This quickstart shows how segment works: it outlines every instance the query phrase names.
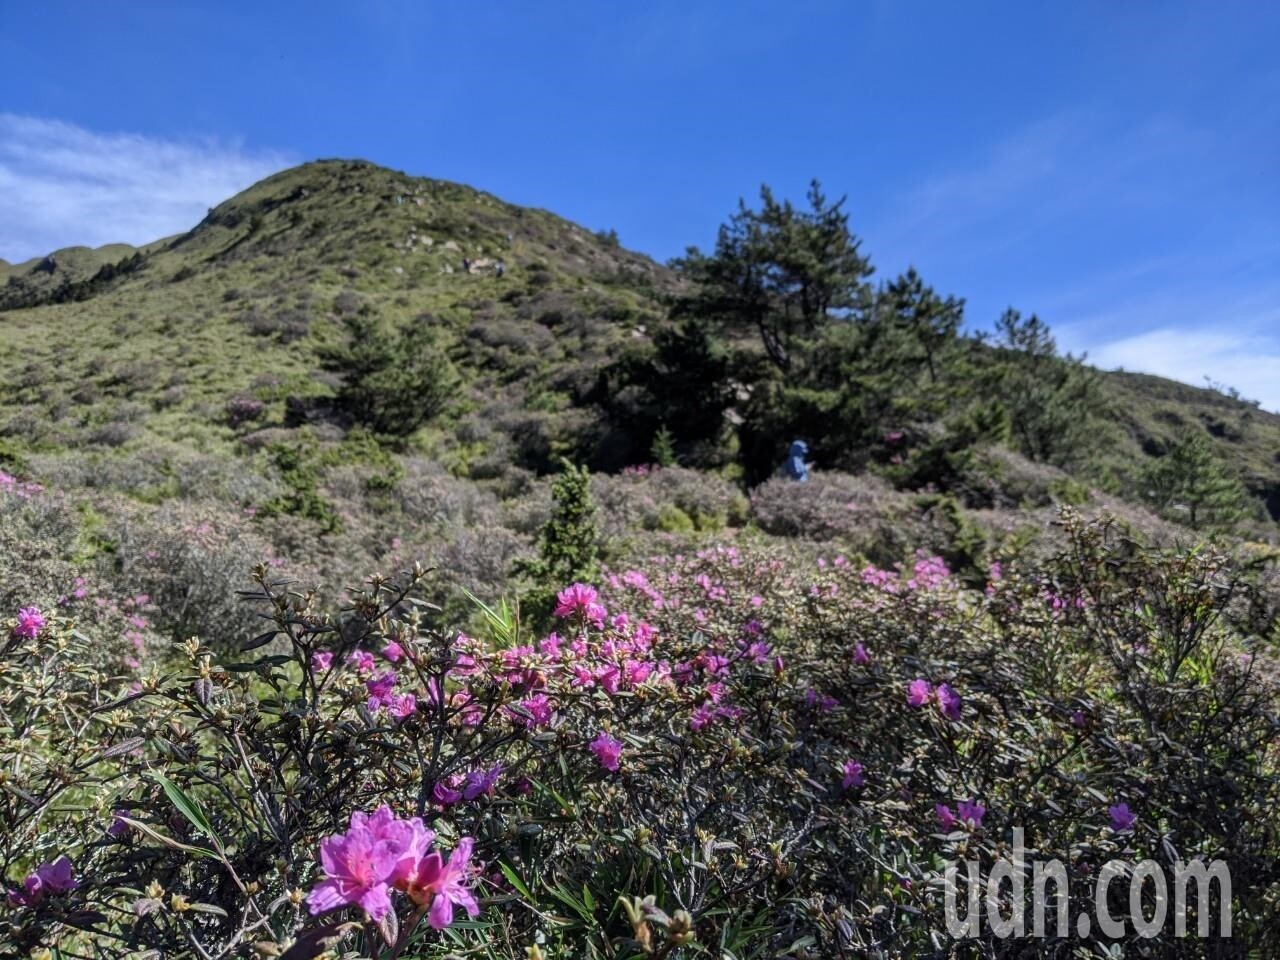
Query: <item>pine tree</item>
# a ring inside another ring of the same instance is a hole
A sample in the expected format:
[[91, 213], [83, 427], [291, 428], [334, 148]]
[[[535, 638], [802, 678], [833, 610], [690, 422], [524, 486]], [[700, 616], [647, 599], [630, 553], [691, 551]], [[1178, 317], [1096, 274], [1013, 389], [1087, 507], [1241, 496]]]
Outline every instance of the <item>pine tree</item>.
[[651, 460], [660, 467], [674, 467], [677, 463], [673, 433], [664, 425], [656, 432], [651, 448]]
[[753, 210], [740, 200], [739, 209], [719, 230], [715, 252], [709, 256], [694, 248], [673, 264], [698, 283], [699, 294], [681, 304], [679, 310], [717, 319], [736, 332], [756, 331], [770, 361], [787, 376], [795, 375], [797, 349], [831, 319], [860, 306], [869, 295], [865, 280], [873, 270], [860, 251], [860, 240], [850, 232], [844, 198], [830, 203], [815, 179], [807, 192], [808, 210], [797, 209], [788, 201], [778, 202], [767, 185], [761, 188], [761, 209]]
[[374, 315], [360, 313], [343, 318], [349, 340], [341, 347], [329, 350], [325, 356], [326, 366], [344, 376], [337, 401], [355, 420], [382, 435], [407, 436], [442, 412], [456, 394], [458, 374], [439, 343], [431, 317], [420, 318], [407, 328], [392, 332], [385, 330]]
[[590, 471], [562, 459], [562, 470], [551, 488], [554, 504], [550, 517], [540, 531], [537, 558], [517, 565], [517, 571], [532, 582], [521, 603], [524, 613], [536, 622], [550, 617], [557, 591], [577, 582], [592, 583], [599, 575], [599, 533], [595, 505], [590, 492]]
[[907, 272], [886, 285], [880, 296], [881, 314], [889, 318], [914, 339], [921, 353], [920, 360], [927, 369], [931, 385], [939, 380], [939, 369], [944, 352], [955, 343], [963, 315], [964, 300], [949, 296], [944, 299], [925, 283], [912, 266]]
[[1245, 515], [1245, 491], [1243, 486], [1214, 455], [1207, 439], [1200, 430], [1192, 430], [1185, 433], [1170, 446], [1169, 450], [1146, 470], [1142, 479], [1142, 494], [1160, 513], [1197, 529], [1226, 532], [1236, 526]]
[[1104, 405], [1097, 372], [1072, 355], [1060, 355], [1048, 326], [1034, 314], [1024, 320], [1018, 311], [1009, 308], [997, 323], [998, 345], [1004, 348], [1004, 361], [993, 370], [990, 387], [1009, 413], [1013, 436], [1022, 453], [1031, 459], [1061, 466], [1070, 466], [1082, 460], [1099, 439], [1098, 428]]

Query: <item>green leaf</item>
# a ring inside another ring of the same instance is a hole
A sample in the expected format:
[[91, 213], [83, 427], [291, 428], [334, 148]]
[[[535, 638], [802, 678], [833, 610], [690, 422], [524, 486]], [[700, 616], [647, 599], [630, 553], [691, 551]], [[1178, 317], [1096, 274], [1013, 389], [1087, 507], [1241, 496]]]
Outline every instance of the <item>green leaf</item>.
[[143, 822], [127, 817], [116, 815], [121, 822], [170, 848], [192, 853], [208, 859], [220, 860], [221, 858], [215, 851], [183, 843], [161, 833]]
[[528, 901], [532, 904], [535, 903], [535, 899], [526, 885], [513, 868], [504, 862], [499, 861], [498, 865], [500, 870], [511, 885]]
[[170, 800], [184, 817], [220, 847], [224, 846], [213, 829], [205, 814], [194, 800], [187, 795], [180, 787], [156, 771], [149, 771], [148, 775], [160, 785]]

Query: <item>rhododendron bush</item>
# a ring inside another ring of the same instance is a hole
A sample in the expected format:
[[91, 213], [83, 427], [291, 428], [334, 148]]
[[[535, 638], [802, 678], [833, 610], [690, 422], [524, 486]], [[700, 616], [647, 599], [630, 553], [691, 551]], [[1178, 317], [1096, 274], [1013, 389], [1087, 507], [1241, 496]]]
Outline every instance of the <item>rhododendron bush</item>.
[[[596, 584], [563, 584], [547, 629], [534, 630], [508, 609], [484, 607], [462, 632], [416, 595], [425, 570], [371, 580], [338, 617], [261, 567], [253, 596], [264, 623], [235, 656], [215, 656], [196, 637], [137, 671], [110, 672], [85, 651], [115, 639], [83, 634], [65, 613], [24, 607], [7, 613], [0, 665], [0, 856], [9, 895], [0, 913], [0, 938], [24, 952], [55, 949], [63, 956], [258, 956], [719, 957], [945, 956], [953, 949], [942, 915], [941, 873], [947, 859], [993, 861], [1020, 826], [1029, 845], [1087, 875], [1109, 859], [1222, 858], [1234, 875], [1236, 937], [1280, 932], [1276, 693], [1248, 625], [1246, 593], [1226, 561], [1208, 552], [1155, 553], [1068, 514], [1061, 556], [1025, 570], [1015, 557], [992, 567], [985, 590], [965, 587], [928, 553], [884, 569], [833, 553], [812, 565], [730, 546], [608, 570]], [[990, 939], [962, 948], [994, 957], [1018, 948]]]

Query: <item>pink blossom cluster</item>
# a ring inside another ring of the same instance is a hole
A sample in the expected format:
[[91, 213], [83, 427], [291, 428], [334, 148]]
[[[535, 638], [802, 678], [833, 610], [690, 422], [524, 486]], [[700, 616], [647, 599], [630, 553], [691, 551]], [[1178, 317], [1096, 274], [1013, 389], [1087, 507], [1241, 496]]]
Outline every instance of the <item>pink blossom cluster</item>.
[[859, 571], [862, 582], [888, 593], [913, 592], [921, 591], [928, 592], [938, 590], [949, 582], [951, 571], [943, 558], [918, 550], [912, 565], [909, 570], [897, 564], [891, 571], [870, 564]]
[[[745, 621], [739, 637], [708, 641], [708, 646], [687, 659], [676, 661], [658, 656], [658, 633], [650, 623], [621, 613], [610, 616], [595, 587], [579, 582], [560, 592], [555, 610], [565, 626], [536, 642], [495, 651], [465, 635], [458, 635], [444, 690], [434, 677], [423, 687], [417, 675], [403, 669], [415, 662], [412, 643], [404, 638], [390, 641], [382, 651], [383, 661], [365, 649], [349, 653], [346, 662], [365, 687], [367, 709], [402, 719], [415, 712], [423, 702], [445, 702], [454, 723], [477, 725], [489, 714], [475, 692], [498, 683], [514, 695], [498, 713], [517, 728], [536, 730], [553, 728], [564, 704], [579, 701], [583, 693], [602, 694], [610, 698], [642, 689], [665, 689], [686, 706], [689, 726], [695, 732], [715, 723], [740, 723], [744, 711], [729, 701], [729, 679], [734, 671], [746, 668], [780, 675], [783, 667], [757, 620]], [[463, 775], [455, 774], [435, 785], [433, 798], [441, 807], [469, 799]], [[311, 672], [324, 677], [336, 666], [333, 652], [317, 651], [311, 655]], [[621, 754], [606, 744], [606, 752], [591, 748], [610, 771]], [[640, 586], [648, 582], [633, 577], [631, 582]]]
[[629, 465], [622, 468], [621, 475], [629, 477], [646, 477], [650, 475], [655, 474], [662, 469], [660, 465], [655, 463], [645, 463], [641, 464]]
[[622, 743], [605, 732], [601, 731], [596, 738], [589, 744], [589, 748], [596, 756], [601, 766], [606, 770], [617, 773], [620, 767], [620, 762], [623, 749]]
[[967, 800], [957, 803], [954, 813], [949, 806], [941, 804], [935, 805], [935, 812], [942, 830], [949, 832], [962, 828], [972, 830], [980, 828], [987, 809], [975, 800], [971, 801]]
[[1131, 832], [1137, 821], [1137, 816], [1130, 809], [1125, 802], [1108, 807], [1111, 829], [1117, 833]]
[[1043, 592], [1042, 597], [1052, 616], [1056, 619], [1073, 609], [1084, 609], [1086, 605], [1085, 597], [1081, 595], [1071, 596], [1062, 595], [1051, 589], [1046, 588]]
[[0, 494], [8, 494], [21, 499], [29, 499], [43, 492], [43, 488], [41, 484], [29, 481], [23, 481], [1, 469], [0, 472]]
[[908, 705], [918, 710], [933, 701], [942, 715], [951, 720], [960, 720], [963, 700], [947, 683], [939, 684], [936, 689], [925, 679], [919, 678], [908, 683], [907, 698]]
[[431, 794], [433, 802], [444, 809], [462, 802], [473, 802], [487, 796], [492, 796], [504, 769], [500, 762], [486, 769], [478, 769], [451, 775], [435, 784]]
[[576, 583], [557, 594], [557, 604], [554, 610], [555, 617], [577, 617], [597, 628], [602, 628], [607, 617], [607, 610], [598, 601], [598, 593], [594, 587], [580, 583]]
[[856, 760], [847, 760], [842, 767], [842, 789], [847, 790], [861, 788], [865, 786], [864, 766]]
[[384, 805], [371, 814], [353, 811], [347, 832], [328, 837], [320, 843], [320, 858], [324, 879], [313, 888], [306, 901], [313, 916], [350, 905], [358, 905], [372, 920], [380, 920], [392, 910], [391, 892], [405, 893], [419, 908], [427, 910], [428, 923], [438, 931], [453, 923], [455, 906], [463, 908], [471, 917], [479, 914], [479, 906], [469, 887], [474, 839], [463, 837], [446, 861], [440, 851], [432, 849], [436, 834], [418, 818], [406, 820], [397, 818], [389, 807]]
[[37, 607], [31, 606], [19, 610], [16, 617], [16, 623], [12, 630], [12, 636], [23, 639], [36, 639], [47, 624], [47, 619]]
[[39, 903], [48, 895], [55, 895], [71, 891], [80, 885], [74, 878], [72, 864], [68, 857], [63, 856], [52, 862], [42, 863], [25, 878], [20, 889], [7, 892], [10, 902], [18, 906], [33, 906]]

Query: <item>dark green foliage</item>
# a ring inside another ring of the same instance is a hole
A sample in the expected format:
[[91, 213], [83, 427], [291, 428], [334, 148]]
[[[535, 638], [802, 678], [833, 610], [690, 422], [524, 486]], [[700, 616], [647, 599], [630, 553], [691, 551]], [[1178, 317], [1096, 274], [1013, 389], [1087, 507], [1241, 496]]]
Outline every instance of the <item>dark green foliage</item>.
[[678, 443], [689, 444], [714, 438], [722, 429], [724, 412], [732, 401], [728, 380], [730, 361], [724, 344], [712, 335], [705, 325], [688, 318], [677, 327], [660, 330], [655, 336], [656, 355], [653, 363], [646, 371], [649, 390], [657, 402], [660, 424], [671, 432]]
[[956, 498], [950, 495], [930, 495], [920, 498], [918, 505], [928, 522], [941, 536], [939, 553], [957, 574], [972, 585], [981, 585], [987, 573], [983, 560], [986, 548], [986, 537], [982, 530], [965, 514]]
[[1232, 529], [1245, 517], [1245, 491], [1242, 485], [1215, 456], [1205, 435], [1196, 428], [1184, 433], [1169, 448], [1166, 454], [1150, 465], [1142, 476], [1140, 494], [1162, 514], [1197, 529], [1224, 531]]
[[591, 583], [598, 577], [600, 570], [599, 528], [590, 489], [590, 471], [562, 459], [562, 469], [552, 488], [554, 504], [551, 516], [538, 534], [538, 558], [518, 564], [518, 572], [528, 578], [532, 587], [522, 600], [523, 609], [535, 621], [547, 618], [553, 609], [556, 591], [577, 582]]
[[327, 532], [334, 533], [342, 531], [342, 523], [334, 508], [319, 491], [319, 471], [312, 448], [300, 445], [275, 444], [268, 451], [287, 491], [267, 503], [258, 511], [261, 516], [291, 515], [316, 521]]
[[338, 395], [338, 403], [353, 419], [379, 433], [395, 436], [407, 436], [441, 413], [454, 395], [460, 382], [457, 373], [440, 344], [433, 317], [420, 317], [402, 330], [388, 332], [371, 313], [362, 312], [342, 318], [350, 340], [342, 347], [329, 352], [326, 358], [331, 368], [343, 375], [344, 381]]
[[677, 464], [673, 435], [669, 429], [664, 426], [656, 432], [651, 449], [651, 461], [661, 467], [671, 467]]
[[[104, 264], [91, 276], [81, 279], [57, 274], [58, 278], [53, 285], [40, 282], [46, 272], [52, 273], [56, 270], [51, 266], [49, 271], [35, 270], [28, 277], [10, 276], [5, 286], [0, 288], [0, 310], [12, 310], [57, 303], [71, 303], [86, 300], [105, 290], [117, 279], [139, 271], [146, 263], [146, 256], [138, 250], [117, 262]], [[52, 257], [45, 262], [52, 263]]]
[[1002, 314], [997, 328], [1005, 362], [996, 366], [991, 373], [992, 386], [1009, 411], [1014, 439], [1021, 451], [1032, 459], [1063, 466], [1076, 465], [1084, 461], [1099, 443], [1098, 422], [1105, 411], [1097, 372], [1072, 356], [1060, 356], [1047, 325], [1034, 315], [1024, 320], [1018, 311], [1011, 309]]
[[910, 359], [927, 370], [929, 383], [936, 384], [940, 378], [939, 366], [946, 361], [946, 353], [954, 346], [963, 316], [964, 300], [949, 296], [943, 299], [932, 288], [925, 285], [913, 266], [903, 275], [886, 285], [879, 297], [877, 315], [882, 322], [891, 324], [908, 335], [908, 339], [919, 353]]
[[970, 363], [955, 334], [945, 332], [959, 317], [958, 301], [939, 298], [912, 273], [905, 282], [880, 291], [863, 315], [831, 323], [811, 345], [809, 361], [802, 376], [754, 383], [741, 432], [743, 462], [749, 479], [760, 479], [772, 472], [790, 440], [800, 435], [809, 442], [816, 463], [824, 468], [859, 469], [899, 454], [903, 447], [899, 441], [886, 442], [886, 436], [923, 435], [923, 428], [962, 408], [972, 381]]
[[699, 285], [699, 294], [682, 305], [682, 309], [723, 322], [732, 333], [757, 333], [770, 361], [786, 374], [795, 373], [797, 348], [833, 318], [856, 308], [867, 296], [865, 280], [873, 270], [859, 250], [860, 240], [850, 232], [843, 198], [830, 204], [815, 179], [808, 192], [809, 211], [797, 210], [789, 201], [777, 202], [768, 186], [761, 186], [761, 210], [752, 210], [741, 200], [738, 211], [720, 229], [714, 254], [706, 255], [692, 247], [675, 265]]
[[[519, 490], [524, 472], [553, 473], [562, 455], [602, 473], [652, 460], [657, 436], [666, 429], [677, 462], [755, 483], [773, 474], [792, 439], [804, 437], [818, 470], [877, 471], [905, 489], [950, 491], [970, 507], [1001, 497], [979, 489], [967, 443], [1004, 445], [1113, 495], [1131, 492], [1171, 431], [1204, 423], [1213, 446], [1255, 499], [1280, 520], [1275, 451], [1280, 441], [1280, 418], [1229, 395], [1135, 374], [1095, 372], [1059, 352], [1044, 322], [1011, 313], [991, 341], [962, 332], [962, 300], [930, 287], [914, 269], [870, 287], [869, 266], [842, 205], [813, 190], [794, 205], [768, 192], [733, 212], [712, 252], [693, 251], [672, 271], [543, 211], [518, 208], [468, 188], [347, 161], [325, 161], [283, 171], [227, 201], [187, 234], [144, 247], [69, 248], [22, 265], [0, 264], [0, 301], [38, 308], [5, 310], [0, 348], [0, 435], [11, 442], [9, 469], [47, 483], [50, 462], [74, 463], [91, 442], [110, 476], [129, 473], [140, 457], [210, 457], [221, 476], [244, 472], [244, 454], [310, 424], [321, 456], [355, 425], [396, 441], [387, 452], [441, 460], [479, 480], [499, 479]], [[227, 396], [264, 400], [263, 416], [234, 425], [215, 416]], [[510, 269], [506, 279], [462, 273], [462, 258], [501, 258]], [[255, 384], [272, 376], [288, 379], [289, 391], [267, 398]], [[152, 496], [158, 485], [121, 483], [131, 496]], [[370, 487], [392, 486], [395, 472], [380, 469]], [[222, 495], [186, 484], [181, 496]], [[240, 490], [237, 506], [264, 499]]]
[[614, 421], [623, 424], [632, 438], [633, 449], [628, 462], [634, 462], [652, 454], [659, 435], [665, 433], [670, 462], [654, 461], [670, 466], [680, 454], [686, 462], [714, 461], [706, 452], [723, 438], [726, 411], [732, 403], [731, 358], [724, 342], [715, 336], [705, 322], [689, 316], [674, 325], [655, 332], [652, 350], [624, 357], [609, 370], [603, 403]]

